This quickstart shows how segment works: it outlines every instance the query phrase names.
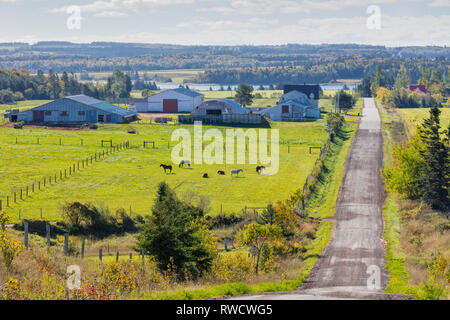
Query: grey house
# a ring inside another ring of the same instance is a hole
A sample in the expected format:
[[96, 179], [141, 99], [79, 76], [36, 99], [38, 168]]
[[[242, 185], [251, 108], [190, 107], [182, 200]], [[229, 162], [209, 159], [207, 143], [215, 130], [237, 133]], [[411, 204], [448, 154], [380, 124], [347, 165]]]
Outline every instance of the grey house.
[[11, 122], [22, 121], [29, 123], [57, 124], [58, 123], [98, 123], [125, 123], [137, 119], [137, 113], [85, 95], [77, 95], [63, 98], [17, 114], [11, 117]]

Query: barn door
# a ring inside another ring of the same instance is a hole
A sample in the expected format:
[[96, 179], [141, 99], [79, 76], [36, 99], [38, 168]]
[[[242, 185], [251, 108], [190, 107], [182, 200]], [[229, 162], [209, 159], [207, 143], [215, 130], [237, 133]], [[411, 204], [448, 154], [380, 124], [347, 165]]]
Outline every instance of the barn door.
[[163, 102], [163, 112], [166, 113], [177, 113], [178, 111], [178, 100], [176, 99], [164, 99]]
[[44, 111], [33, 111], [33, 121], [36, 122], [44, 122]]
[[111, 122], [111, 115], [108, 114], [106, 117], [106, 121], [107, 123]]

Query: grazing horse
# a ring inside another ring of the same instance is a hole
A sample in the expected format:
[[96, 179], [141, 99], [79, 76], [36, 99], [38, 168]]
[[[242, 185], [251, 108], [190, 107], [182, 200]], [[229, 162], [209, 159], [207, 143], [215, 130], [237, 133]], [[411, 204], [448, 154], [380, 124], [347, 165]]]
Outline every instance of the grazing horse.
[[238, 176], [240, 172], [243, 172], [243, 169], [240, 169], [236, 170], [231, 170], [231, 175], [232, 177], [235, 173], [236, 176]]
[[203, 176], [203, 178], [209, 178], [208, 174], [206, 173], [204, 173]]
[[220, 175], [225, 175], [225, 172], [221, 170], [220, 169], [217, 173]]
[[191, 162], [187, 160], [182, 160], [179, 165], [179, 168], [183, 168], [186, 163], [190, 169], [191, 163]]
[[170, 171], [171, 174], [173, 169], [171, 165], [168, 165], [160, 164], [160, 167], [163, 167], [165, 174], [167, 169], [168, 170]]
[[256, 172], [259, 174], [261, 174], [262, 171], [266, 169], [264, 166], [257, 166], [256, 168]]

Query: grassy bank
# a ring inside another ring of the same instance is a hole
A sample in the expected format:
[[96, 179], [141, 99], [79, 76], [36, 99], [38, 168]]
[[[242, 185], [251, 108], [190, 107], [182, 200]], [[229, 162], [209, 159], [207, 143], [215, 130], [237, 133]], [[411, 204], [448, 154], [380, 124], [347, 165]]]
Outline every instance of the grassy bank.
[[[448, 299], [448, 292], [445, 294], [445, 287], [441, 294], [441, 285], [434, 282], [430, 277], [429, 270], [438, 257], [442, 257], [448, 261], [450, 236], [448, 230], [449, 222], [445, 214], [432, 210], [419, 201], [402, 199], [394, 193], [387, 193], [385, 204], [383, 208], [384, 224], [384, 238], [386, 242], [386, 266], [390, 274], [390, 280], [384, 291], [391, 293], [399, 293], [404, 294], [414, 299]], [[409, 133], [418, 122], [411, 123], [407, 121], [403, 122], [405, 118], [404, 109], [400, 110], [388, 108], [377, 102], [382, 120], [382, 127], [384, 143], [384, 166], [391, 166], [393, 162], [392, 151], [394, 146], [407, 141], [407, 126]], [[422, 120], [427, 114], [423, 114]]]

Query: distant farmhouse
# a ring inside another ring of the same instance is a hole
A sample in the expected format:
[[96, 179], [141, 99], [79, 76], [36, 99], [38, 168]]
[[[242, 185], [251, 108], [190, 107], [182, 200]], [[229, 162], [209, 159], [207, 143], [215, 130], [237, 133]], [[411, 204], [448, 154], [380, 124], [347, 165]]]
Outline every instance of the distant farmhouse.
[[426, 86], [424, 85], [410, 85], [409, 90], [415, 92], [423, 94], [426, 94], [427, 93]]
[[137, 113], [108, 103], [85, 95], [75, 95], [60, 99], [23, 112], [11, 112], [9, 117], [11, 122], [23, 121], [27, 123], [52, 124], [59, 124], [99, 123], [125, 123], [137, 119]]
[[320, 85], [286, 85], [284, 88], [284, 94], [280, 99], [276, 106], [264, 109], [256, 113], [266, 116], [273, 121], [284, 121], [297, 122], [306, 121], [310, 119], [316, 119], [320, 118], [320, 111], [318, 105], [320, 97]]
[[184, 88], [178, 88], [162, 91], [162, 92], [136, 102], [131, 105], [129, 109], [139, 112], [179, 113], [190, 113], [199, 105], [204, 102], [204, 96], [197, 92]]

